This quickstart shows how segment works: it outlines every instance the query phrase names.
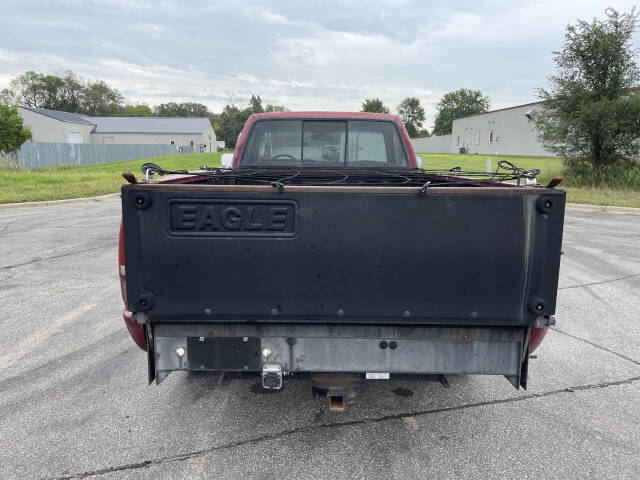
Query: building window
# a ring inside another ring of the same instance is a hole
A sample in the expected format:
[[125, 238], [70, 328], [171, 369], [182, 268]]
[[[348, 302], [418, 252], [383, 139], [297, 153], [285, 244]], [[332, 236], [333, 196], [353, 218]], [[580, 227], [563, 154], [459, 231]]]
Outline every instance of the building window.
[[173, 145], [175, 144], [175, 141], [174, 140], [170, 140], [170, 144]]
[[456, 144], [459, 145], [460, 143], [460, 136], [458, 135], [457, 137]]
[[475, 144], [478, 145], [480, 144], [480, 131], [476, 131], [476, 135]]
[[490, 131], [489, 134], [489, 144], [495, 143], [494, 142], [494, 131]]

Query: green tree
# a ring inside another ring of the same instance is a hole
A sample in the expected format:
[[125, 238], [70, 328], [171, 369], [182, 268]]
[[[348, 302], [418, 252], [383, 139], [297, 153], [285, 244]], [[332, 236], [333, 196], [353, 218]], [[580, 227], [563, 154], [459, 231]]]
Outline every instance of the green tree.
[[638, 16], [634, 8], [630, 13], [620, 13], [612, 8], [607, 8], [604, 19], [593, 19], [591, 23], [579, 19], [576, 25], [568, 25], [561, 51], [553, 51], [557, 74], [549, 78], [551, 89], [539, 91], [539, 97], [543, 102], [541, 108], [534, 113], [534, 120], [541, 140], [547, 149], [568, 159], [568, 166], [585, 168], [595, 182], [601, 182], [606, 169], [622, 164], [630, 165], [632, 157], [638, 154], [640, 147], [640, 92], [634, 87], [640, 79], [637, 61], [637, 53], [632, 44], [632, 36], [638, 28]]
[[259, 95], [253, 95], [252, 93], [249, 105], [253, 113], [260, 113], [264, 112], [263, 106], [262, 105], [262, 101]]
[[285, 112], [290, 111], [283, 105], [278, 105], [268, 104], [265, 108], [264, 112]]
[[84, 81], [73, 72], [69, 70], [58, 74], [58, 77], [62, 79], [63, 84], [58, 93], [59, 97], [60, 110], [76, 113], [81, 112], [81, 107], [84, 96], [84, 89], [85, 91]]
[[3, 89], [0, 93], [0, 98], [7, 102], [34, 108], [43, 108], [81, 113], [81, 100], [84, 95], [85, 86], [72, 71], [68, 71], [57, 74], [44, 75], [33, 71], [27, 71], [11, 80], [8, 88]]
[[417, 137], [422, 129], [422, 125], [425, 119], [425, 114], [424, 109], [421, 105], [419, 99], [415, 97], [407, 97], [398, 105], [397, 110], [401, 116], [408, 133], [411, 138]]
[[[241, 110], [234, 106], [227, 105], [220, 116], [218, 124], [220, 126], [216, 132], [216, 136], [218, 140], [225, 140], [225, 148], [234, 148], [236, 144], [238, 137], [248, 118], [253, 112], [251, 108], [248, 108]], [[214, 125], [214, 132], [215, 130], [215, 123]]]
[[119, 115], [129, 117], [149, 117], [153, 116], [153, 112], [149, 106], [143, 103], [139, 104], [132, 105], [130, 104], [125, 106]]
[[31, 132], [29, 128], [23, 125], [23, 120], [19, 114], [16, 105], [11, 105], [5, 102], [0, 102], [0, 154], [3, 158], [3, 163], [9, 156], [13, 152], [19, 149], [23, 143], [32, 138]]
[[209, 112], [207, 106], [203, 104], [194, 102], [185, 102], [181, 103], [171, 102], [161, 104], [154, 107], [154, 112], [156, 116], [165, 117], [209, 117]]
[[462, 88], [448, 93], [441, 98], [436, 107], [437, 111], [433, 133], [435, 135], [444, 135], [451, 134], [453, 121], [456, 118], [488, 111], [490, 104], [490, 99], [479, 90], [474, 90]]
[[97, 81], [93, 82], [89, 81], [85, 88], [81, 109], [81, 113], [93, 116], [116, 116], [121, 112], [124, 107], [124, 98], [118, 90], [110, 87], [103, 81]]
[[367, 99], [362, 103], [361, 112], [367, 112], [376, 113], [389, 114], [390, 112], [389, 108], [383, 104], [381, 100], [377, 98], [372, 99]]
[[55, 110], [61, 110], [62, 106], [62, 92], [64, 85], [64, 80], [56, 75], [44, 75], [41, 77], [42, 95], [43, 99], [41, 107], [43, 108]]
[[33, 108], [41, 108], [45, 101], [45, 92], [44, 75], [33, 71], [28, 71], [10, 80], [8, 88], [3, 89], [2, 94], [3, 99], [9, 103], [22, 105]]

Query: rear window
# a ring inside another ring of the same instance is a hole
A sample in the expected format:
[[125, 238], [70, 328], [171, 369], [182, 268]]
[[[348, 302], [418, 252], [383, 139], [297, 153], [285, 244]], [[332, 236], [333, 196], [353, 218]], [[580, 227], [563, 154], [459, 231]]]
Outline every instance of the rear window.
[[358, 120], [354, 121], [314, 120], [268, 120], [256, 122], [252, 130], [240, 163], [241, 166], [281, 166], [332, 167], [336, 168], [351, 167], [407, 167], [409, 163], [395, 125], [391, 122]]

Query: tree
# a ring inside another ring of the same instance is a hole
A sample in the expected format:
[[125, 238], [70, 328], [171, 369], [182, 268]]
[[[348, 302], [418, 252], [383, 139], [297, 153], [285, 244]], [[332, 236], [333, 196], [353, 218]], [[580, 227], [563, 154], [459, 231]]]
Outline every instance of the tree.
[[0, 93], [0, 97], [7, 102], [34, 108], [43, 108], [81, 113], [81, 101], [84, 95], [85, 86], [72, 71], [68, 71], [57, 74], [44, 75], [33, 71], [28, 71], [11, 80], [8, 88], [3, 89]]
[[59, 73], [57, 76], [63, 80], [63, 84], [59, 92], [59, 96], [60, 110], [76, 113], [80, 112], [85, 90], [84, 81], [73, 72], [69, 70], [64, 72]]
[[251, 98], [249, 104], [251, 109], [253, 113], [260, 113], [264, 112], [263, 106], [262, 105], [262, 101], [259, 95], [253, 95], [252, 93]]
[[0, 102], [0, 153], [5, 159], [13, 152], [19, 149], [23, 143], [32, 138], [32, 134], [29, 128], [23, 125], [23, 120], [20, 116], [16, 105], [11, 105], [5, 102]]
[[380, 113], [385, 114], [389, 114], [390, 112], [389, 108], [385, 106], [381, 100], [377, 98], [372, 99], [365, 99], [362, 105], [361, 110], [363, 112]]
[[225, 140], [225, 148], [234, 148], [238, 137], [248, 118], [253, 112], [251, 108], [248, 108], [241, 110], [234, 106], [227, 105], [220, 116], [218, 124], [220, 126], [216, 132], [216, 136], [218, 140]]
[[39, 108], [43, 105], [45, 97], [43, 75], [33, 71], [28, 71], [12, 79], [9, 83], [9, 87], [3, 90], [2, 95], [4, 100], [14, 104], [18, 104], [34, 108]]
[[464, 116], [487, 112], [490, 106], [490, 99], [479, 90], [474, 90], [462, 88], [448, 93], [441, 98], [436, 107], [437, 111], [433, 133], [435, 135], [444, 135], [451, 134], [453, 121], [456, 118]]
[[419, 98], [409, 97], [403, 100], [397, 108], [398, 113], [400, 114], [410, 137], [414, 138], [418, 136], [425, 118], [424, 108], [420, 104]]
[[290, 111], [283, 105], [276, 105], [268, 104], [265, 108], [264, 112], [285, 112]]
[[124, 109], [118, 115], [129, 117], [149, 117], [153, 116], [153, 112], [149, 106], [143, 103], [139, 104], [133, 105], [125, 105]]
[[41, 78], [41, 84], [43, 100], [41, 106], [43, 108], [55, 110], [61, 110], [62, 106], [61, 95], [64, 84], [64, 80], [56, 75], [43, 75]]
[[115, 116], [119, 114], [124, 107], [124, 98], [118, 90], [110, 87], [103, 81], [97, 81], [93, 82], [89, 81], [85, 88], [83, 100], [81, 107], [81, 113], [92, 116]]
[[632, 45], [632, 38], [639, 25], [635, 8], [629, 13], [620, 13], [612, 8], [607, 8], [604, 19], [594, 18], [591, 23], [581, 20], [575, 25], [568, 26], [561, 50], [553, 52], [557, 71], [556, 75], [549, 77], [550, 90], [539, 89], [539, 97], [543, 102], [541, 108], [534, 113], [534, 120], [540, 139], [548, 150], [563, 156], [570, 166], [587, 167], [595, 182], [601, 182], [607, 167], [630, 163], [631, 158], [639, 153], [640, 145], [640, 91], [634, 87], [640, 78], [637, 62], [637, 52]]
[[184, 102], [182, 103], [170, 102], [154, 106], [154, 112], [156, 116], [167, 117], [209, 117], [209, 112], [207, 106], [203, 104], [194, 102]]

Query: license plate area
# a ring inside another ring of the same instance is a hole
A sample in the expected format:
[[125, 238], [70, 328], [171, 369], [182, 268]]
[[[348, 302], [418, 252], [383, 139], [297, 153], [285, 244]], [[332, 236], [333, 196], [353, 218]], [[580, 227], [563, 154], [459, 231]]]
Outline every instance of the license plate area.
[[205, 337], [188, 337], [187, 342], [187, 348], [189, 365], [191, 370], [241, 371], [245, 370], [254, 371], [260, 369], [260, 339], [256, 338], [244, 337], [211, 338]]

